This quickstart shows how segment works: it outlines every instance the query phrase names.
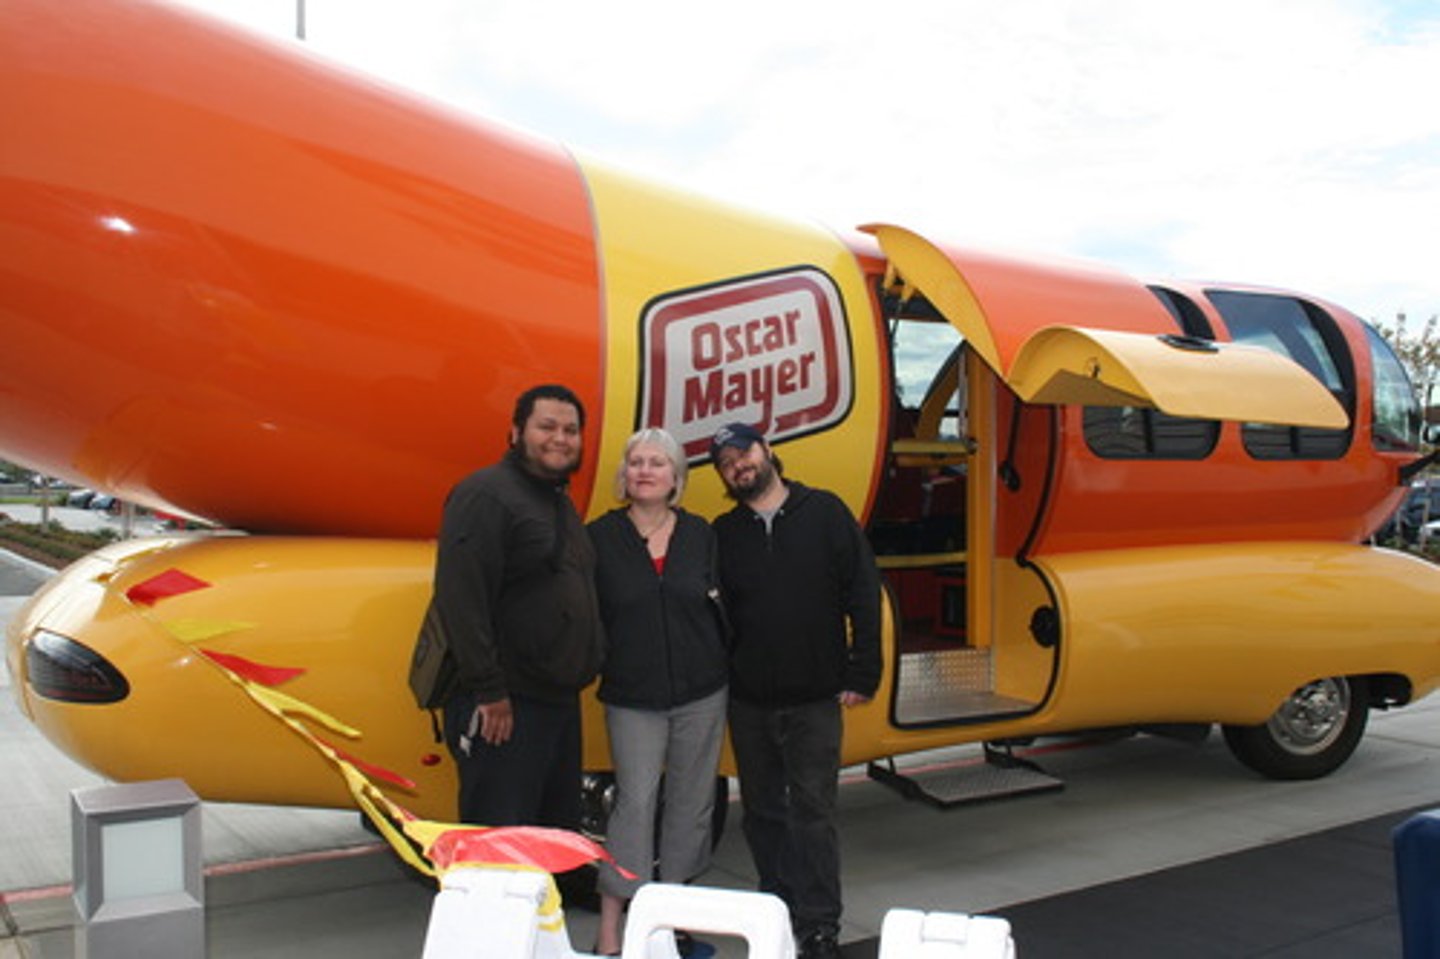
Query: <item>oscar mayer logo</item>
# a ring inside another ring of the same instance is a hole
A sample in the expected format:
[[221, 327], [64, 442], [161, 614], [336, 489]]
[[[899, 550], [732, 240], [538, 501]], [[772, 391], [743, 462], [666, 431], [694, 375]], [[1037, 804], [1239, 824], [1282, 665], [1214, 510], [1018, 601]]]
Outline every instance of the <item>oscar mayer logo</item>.
[[663, 296], [652, 302], [642, 316], [641, 424], [666, 428], [692, 458], [706, 456], [710, 439], [719, 426], [739, 420], [756, 427], [771, 443], [818, 430], [842, 420], [850, 408], [853, 384], [847, 325], [840, 293], [828, 274], [806, 267]]

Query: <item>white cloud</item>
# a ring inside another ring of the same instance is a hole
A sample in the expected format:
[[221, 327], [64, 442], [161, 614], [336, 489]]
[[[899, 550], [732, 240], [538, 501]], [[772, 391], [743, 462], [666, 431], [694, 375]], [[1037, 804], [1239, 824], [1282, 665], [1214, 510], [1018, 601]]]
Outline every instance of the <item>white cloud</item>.
[[[1214, 0], [1205, 4], [1164, 4], [1143, 0], [894, 0], [885, 6], [856, 0], [742, 0], [701, 7], [658, 0], [488, 0], [483, 4], [453, 0], [306, 0], [308, 41], [315, 49], [390, 79], [612, 160], [706, 192], [816, 218], [842, 229], [870, 220], [895, 220], [941, 237], [1091, 257], [1142, 275], [1178, 275], [1290, 286], [1334, 300], [1369, 318], [1440, 313], [1440, 277], [1433, 266], [1436, 224], [1440, 221], [1440, 116], [1426, 101], [1440, 83], [1440, 16], [1422, 5], [1361, 0]], [[294, 31], [294, 5], [288, 0], [187, 0], [286, 35]]]

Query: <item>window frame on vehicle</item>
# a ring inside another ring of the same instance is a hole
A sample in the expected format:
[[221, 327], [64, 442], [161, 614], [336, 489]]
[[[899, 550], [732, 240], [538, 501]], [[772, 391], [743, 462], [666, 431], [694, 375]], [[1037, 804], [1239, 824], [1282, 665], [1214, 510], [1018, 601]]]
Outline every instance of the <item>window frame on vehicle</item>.
[[[1184, 461], [1204, 460], [1213, 452], [1220, 438], [1220, 424], [1218, 420], [1173, 416], [1155, 408], [1127, 406], [1119, 407], [1085, 406], [1082, 415], [1083, 433], [1086, 446], [1098, 458], [1110, 460], [1151, 460]], [[1166, 309], [1183, 335], [1200, 339], [1214, 340], [1213, 330], [1203, 313], [1191, 299], [1165, 287], [1151, 286], [1150, 290]]]
[[[1241, 424], [1242, 444], [1250, 457], [1261, 460], [1331, 460], [1343, 458], [1353, 442], [1356, 383], [1354, 358], [1337, 323], [1328, 313], [1306, 300], [1284, 294], [1211, 289], [1205, 295], [1224, 320], [1234, 342], [1261, 346], [1284, 355], [1301, 365], [1331, 391], [1351, 419], [1345, 428], [1337, 429], [1254, 423]], [[1281, 310], [1291, 314], [1277, 322]], [[1297, 309], [1304, 323], [1295, 322]]]
[[1387, 451], [1414, 452], [1420, 448], [1422, 413], [1407, 372], [1391, 346], [1372, 324], [1364, 323], [1372, 369], [1372, 403], [1373, 415], [1372, 444], [1374, 448]]

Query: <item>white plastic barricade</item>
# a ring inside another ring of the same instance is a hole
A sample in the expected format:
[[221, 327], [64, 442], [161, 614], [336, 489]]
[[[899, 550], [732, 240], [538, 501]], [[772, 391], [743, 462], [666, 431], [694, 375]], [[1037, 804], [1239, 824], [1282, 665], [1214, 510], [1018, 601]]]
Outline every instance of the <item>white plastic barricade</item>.
[[[498, 866], [453, 869], [444, 874], [432, 908], [422, 959], [576, 959], [587, 954], [573, 952], [558, 899], [547, 902], [550, 885], [549, 875], [535, 870]], [[673, 933], [675, 929], [740, 937], [747, 941], [749, 959], [795, 959], [788, 909], [776, 896], [752, 892], [653, 883], [642, 886], [630, 904], [625, 933], [624, 959], [678, 959]]]
[[498, 866], [451, 869], [443, 877], [433, 905], [422, 959], [569, 959], [575, 955], [569, 942], [562, 911], [556, 903], [547, 914], [545, 907], [551, 879], [546, 872]]
[[649, 883], [640, 888], [630, 904], [622, 959], [673, 959], [676, 955], [672, 930], [738, 936], [747, 941], [749, 959], [794, 959], [795, 951], [788, 910], [778, 897], [763, 893], [658, 883]]
[[883, 919], [878, 959], [1013, 959], [1016, 955], [1009, 922], [1001, 918], [938, 912], [927, 913], [909, 909], [891, 909]]

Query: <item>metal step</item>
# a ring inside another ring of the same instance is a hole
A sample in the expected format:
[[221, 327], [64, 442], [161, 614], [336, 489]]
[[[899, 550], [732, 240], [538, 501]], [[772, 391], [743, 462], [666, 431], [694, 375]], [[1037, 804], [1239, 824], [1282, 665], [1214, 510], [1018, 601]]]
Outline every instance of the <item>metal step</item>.
[[894, 789], [907, 798], [925, 801], [942, 809], [1015, 796], [1055, 791], [1063, 788], [1063, 781], [1045, 772], [1034, 762], [1014, 755], [1010, 748], [986, 743], [983, 758], [938, 766], [915, 765], [908, 769], [898, 766], [893, 758], [867, 764], [868, 777]]

